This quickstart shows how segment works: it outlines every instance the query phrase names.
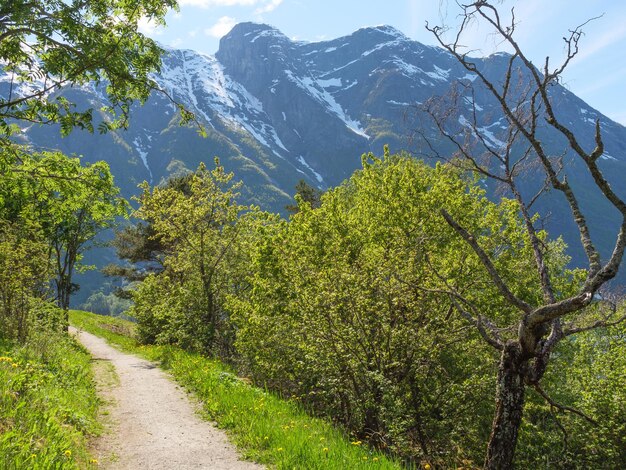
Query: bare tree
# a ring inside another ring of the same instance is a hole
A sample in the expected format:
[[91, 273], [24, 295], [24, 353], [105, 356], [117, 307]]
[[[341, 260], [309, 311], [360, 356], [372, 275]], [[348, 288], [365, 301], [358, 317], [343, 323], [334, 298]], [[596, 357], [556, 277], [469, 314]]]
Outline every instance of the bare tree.
[[[503, 20], [497, 8], [488, 1], [482, 0], [462, 6], [461, 23], [451, 42], [446, 40], [447, 30], [438, 26], [427, 28], [475, 79], [476, 83], [460, 83], [450, 95], [430, 100], [423, 107], [445, 142], [454, 149], [453, 158], [504, 188], [517, 202], [532, 249], [541, 292], [538, 302], [530, 302], [515, 294], [515, 289], [498, 270], [491, 256], [481, 247], [477, 237], [468, 231], [444, 210], [440, 213], [446, 221], [467, 243], [479, 258], [492, 282], [509, 305], [520, 313], [514, 324], [508, 325], [508, 330], [517, 332], [507, 338], [481, 312], [469, 307], [462, 295], [450, 288], [449, 293], [453, 303], [464, 317], [473, 322], [484, 339], [500, 352], [496, 392], [496, 408], [484, 466], [491, 469], [511, 468], [522, 418], [527, 388], [532, 387], [552, 405], [556, 405], [540, 386], [555, 347], [564, 338], [590, 329], [607, 327], [623, 321], [626, 317], [619, 318], [614, 308], [602, 317], [586, 321], [584, 311], [598, 296], [598, 290], [616, 275], [626, 248], [626, 204], [614, 191], [598, 166], [598, 160], [605, 153], [600, 119], [595, 120], [595, 147], [587, 150], [581, 140], [556, 114], [551, 89], [560, 79], [567, 66], [576, 55], [584, 24], [571, 31], [565, 39], [566, 57], [557, 67], [551, 67], [548, 57], [540, 70], [533, 65], [513, 37], [516, 26], [514, 13], [511, 9], [511, 20]], [[550, 270], [545, 246], [531, 210], [538, 197], [547, 190], [561, 194], [571, 211], [586, 257], [586, 278], [574, 295], [565, 296], [554, 289], [554, 273]], [[565, 171], [572, 158], [579, 162], [603, 196], [619, 213], [620, 225], [610, 257], [603, 261], [593, 240], [580, 204], [580, 196], [569, 183]], [[480, 65], [480, 60], [471, 58], [461, 43], [462, 35], [474, 20], [488, 24], [502, 41], [512, 49], [503, 76], [491, 79]], [[478, 84], [496, 101], [503, 114], [502, 135], [497, 138], [480, 122], [475, 101], [467, 98], [474, 110], [472, 118], [461, 118], [457, 111], [459, 100]], [[552, 155], [539, 135], [550, 127], [563, 137], [567, 147], [562, 154]], [[523, 190], [521, 181], [529, 171], [545, 176], [535, 195]], [[577, 410], [560, 407], [565, 410], [583, 414]], [[437, 146], [430, 140], [432, 151]]]

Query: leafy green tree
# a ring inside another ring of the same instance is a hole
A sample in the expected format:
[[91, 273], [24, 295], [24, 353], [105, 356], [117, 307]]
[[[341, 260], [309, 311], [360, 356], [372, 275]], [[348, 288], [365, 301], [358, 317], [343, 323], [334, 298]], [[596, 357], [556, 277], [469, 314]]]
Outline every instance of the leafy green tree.
[[84, 267], [81, 262], [84, 251], [89, 248], [99, 232], [113, 226], [116, 217], [125, 215], [127, 207], [125, 200], [118, 196], [119, 190], [113, 183], [113, 179], [106, 162], [98, 162], [91, 165], [81, 166], [77, 159], [68, 159], [62, 155], [53, 156], [63, 161], [65, 179], [55, 179], [51, 194], [54, 199], [50, 204], [52, 223], [49, 234], [55, 263], [55, 281], [58, 306], [65, 310], [69, 309], [70, 297], [75, 288], [72, 279], [75, 271]]
[[233, 341], [229, 339], [228, 317], [223, 308], [223, 297], [233, 280], [231, 266], [235, 266], [236, 243], [242, 227], [238, 220], [240, 214], [245, 208], [236, 202], [237, 190], [241, 184], [232, 182], [233, 174], [225, 172], [216, 159], [216, 167], [210, 171], [202, 164], [189, 179], [187, 191], [182, 191], [175, 185], [151, 188], [145, 182], [142, 186], [143, 192], [138, 199], [140, 206], [134, 214], [137, 218], [150, 221], [156, 237], [166, 248], [163, 273], [148, 276], [133, 295], [136, 304], [133, 310], [139, 321], [141, 333], [146, 341], [175, 342], [185, 346], [212, 352], [226, 348]]
[[[149, 76], [159, 68], [161, 51], [156, 43], [139, 32], [140, 21], [147, 20], [162, 23], [166, 10], [177, 7], [175, 0], [158, 1], [152, 0], [11, 0], [0, 3], [0, 62], [3, 74], [9, 81], [8, 93], [0, 97], [0, 203], [2, 221], [23, 229], [30, 237], [19, 238], [25, 243], [32, 238], [48, 246], [49, 259], [54, 259], [56, 297], [60, 306], [67, 308], [72, 290], [76, 287], [72, 281], [73, 272], [79, 267], [82, 253], [99, 230], [110, 226], [115, 216], [123, 213], [123, 205], [117, 194], [108, 167], [102, 163], [81, 167], [78, 161], [53, 152], [36, 152], [27, 146], [17, 144], [20, 127], [23, 123], [60, 124], [61, 134], [66, 135], [76, 128], [105, 132], [109, 129], [127, 125], [130, 106], [133, 101], [145, 101], [156, 86]], [[109, 114], [99, 123], [94, 122], [92, 109], [79, 109], [63, 95], [64, 87], [77, 86], [99, 87], [109, 103], [103, 111]], [[181, 108], [183, 121], [193, 118]]]
[[[309, 185], [305, 180], [301, 179], [296, 185], [296, 202], [299, 197], [303, 201], [309, 203], [312, 208], [316, 208], [320, 206], [321, 202], [320, 200], [322, 193], [322, 191]], [[289, 205], [285, 206], [286, 210], [290, 213], [294, 213], [298, 212], [299, 208], [297, 204], [295, 205]]]
[[38, 232], [36, 227], [25, 231], [23, 226], [18, 225], [4, 221], [0, 221], [0, 337], [17, 339], [24, 342], [34, 324], [33, 317], [35, 306], [45, 297], [46, 287], [51, 277], [52, 267], [47, 252], [47, 248], [42, 238], [37, 236]]
[[102, 315], [107, 315], [116, 317], [125, 316], [124, 313], [133, 305], [130, 301], [126, 299], [118, 297], [115, 293], [105, 294], [101, 291], [92, 294], [80, 307], [83, 310]]
[[[164, 241], [156, 231], [151, 220], [147, 219], [133, 225], [129, 225], [117, 232], [112, 242], [114, 248], [119, 259], [125, 262], [121, 264], [109, 264], [102, 271], [106, 276], [121, 278], [125, 285], [115, 291], [115, 294], [124, 299], [130, 299], [132, 295], [132, 290], [136, 283], [142, 281], [151, 273], [159, 273], [165, 269], [163, 264], [168, 247]], [[166, 181], [164, 188], [178, 191], [188, 197], [191, 193], [190, 185], [193, 174], [173, 177]]]
[[13, 166], [0, 177], [4, 186], [5, 218], [40, 228], [37, 235], [48, 247], [48, 253], [53, 265], [52, 274], [58, 306], [65, 310], [69, 308], [70, 295], [75, 288], [72, 279], [76, 269], [81, 267], [82, 254], [100, 231], [113, 225], [116, 216], [124, 215], [126, 211], [126, 202], [118, 196], [119, 189], [114, 186], [112, 176], [105, 161], [82, 167], [78, 158], [71, 159], [57, 152], [45, 152], [34, 154], [20, 154], [20, 164]]

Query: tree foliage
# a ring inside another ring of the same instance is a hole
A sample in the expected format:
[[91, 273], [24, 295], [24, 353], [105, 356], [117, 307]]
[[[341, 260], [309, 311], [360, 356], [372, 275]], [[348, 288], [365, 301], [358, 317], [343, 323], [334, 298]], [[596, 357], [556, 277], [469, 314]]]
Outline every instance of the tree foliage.
[[10, 85], [9, 95], [0, 98], [0, 128], [5, 135], [10, 134], [9, 123], [14, 119], [29, 123], [60, 123], [64, 135], [77, 127], [93, 130], [93, 114], [91, 109], [79, 110], [59, 92], [65, 85], [104, 86], [110, 104], [109, 110], [119, 118], [116, 123], [101, 123], [100, 130], [105, 131], [111, 124], [126, 125], [129, 107], [134, 100], [144, 101], [155, 87], [149, 75], [159, 68], [161, 51], [154, 41], [142, 35], [138, 30], [139, 20], [146, 19], [161, 24], [168, 9], [177, 6], [175, 1], [138, 0], [130, 2], [123, 0], [10, 0], [0, 4], [0, 64], [5, 75], [9, 75]]
[[[151, 226], [152, 239], [161, 241], [163, 270], [149, 274], [133, 293], [140, 337], [145, 342], [171, 343], [225, 357], [255, 382], [301, 402], [314, 412], [330, 417], [360, 439], [416, 463], [445, 467], [477, 467], [482, 459], [494, 411], [492, 396], [498, 365], [498, 349], [487, 338], [510, 342], [517, 336], [516, 311], [489, 277], [489, 266], [439, 213], [441, 208], [470, 231], [518, 298], [529, 303], [542, 301], [541, 282], [534, 273], [534, 248], [515, 199], [490, 202], [480, 184], [455, 166], [439, 164], [434, 169], [409, 157], [386, 154], [382, 160], [370, 155], [363, 157], [363, 168], [340, 186], [323, 194], [318, 208], [298, 197], [299, 207], [289, 220], [238, 205], [231, 178], [219, 165], [212, 172], [201, 166], [186, 184], [144, 190], [137, 213]], [[558, 468], [585, 467], [584, 463], [618, 467], [623, 464], [621, 425], [624, 391], [623, 329], [614, 329], [608, 337], [586, 332], [575, 341], [561, 341], [554, 353], [559, 369], [568, 364], [573, 375], [549, 374], [543, 387], [527, 397], [527, 411], [520, 432], [518, 465], [532, 466], [542, 462]], [[585, 271], [568, 270], [564, 243], [537, 232], [558, 295], [569, 296], [584, 282]], [[602, 399], [594, 386], [600, 376], [615, 398]], [[584, 322], [596, 321], [603, 309], [587, 309]], [[548, 403], [542, 393], [558, 400]]]
[[[301, 179], [295, 186], [296, 192], [295, 198], [298, 203], [298, 198], [305, 202], [309, 203], [312, 208], [317, 208], [320, 204], [320, 199], [323, 192], [319, 189], [315, 188], [308, 184], [305, 180]], [[291, 204], [284, 207], [290, 213], [294, 213], [298, 212], [299, 208], [298, 204], [294, 205]]]
[[135, 213], [136, 217], [149, 222], [153, 234], [150, 238], [158, 240], [165, 248], [163, 262], [164, 272], [149, 275], [134, 294], [135, 306], [131, 312], [140, 320], [140, 334], [144, 340], [178, 344], [208, 352], [228, 349], [232, 342], [227, 315], [223, 308], [223, 296], [235, 280], [234, 271], [237, 254], [237, 242], [245, 219], [238, 217], [246, 208], [236, 202], [237, 190], [240, 184], [232, 182], [233, 173], [226, 173], [217, 160], [214, 170], [209, 170], [202, 164], [193, 175], [186, 179], [186, 185], [171, 184], [151, 189], [145, 182], [142, 186], [143, 194], [137, 199], [141, 206]]
[[[174, 0], [159, 1], [149, 0], [11, 0], [0, 3], [0, 75], [3, 91], [0, 99], [0, 263], [14, 268], [3, 273], [4, 333], [24, 338], [26, 318], [32, 318], [36, 303], [55, 298], [59, 306], [67, 310], [71, 293], [77, 287], [72, 281], [73, 272], [81, 267], [82, 254], [99, 231], [111, 225], [115, 217], [125, 212], [125, 204], [118, 196], [108, 166], [103, 162], [82, 166], [77, 158], [69, 158], [53, 151], [40, 151], [20, 143], [22, 128], [32, 124], [58, 124], [62, 135], [67, 135], [76, 127], [94, 132], [95, 125], [102, 132], [128, 123], [128, 112], [133, 101], [145, 101], [155, 86], [149, 75], [159, 69], [161, 51], [156, 43], [139, 32], [140, 21], [147, 20], [162, 23], [166, 10], [177, 5]], [[64, 96], [64, 90], [72, 86], [97, 87], [106, 100], [108, 116], [100, 123], [93, 122], [93, 109], [79, 109]], [[53, 295], [48, 288], [51, 281], [55, 286]], [[183, 119], [192, 117], [183, 111]]]
[[[382, 161], [370, 155], [362, 168], [343, 185], [326, 193], [318, 210], [301, 201], [300, 210], [288, 223], [282, 222], [265, 229], [262, 240], [253, 248], [251, 288], [229, 299], [237, 329], [237, 347], [254, 379], [288, 395], [296, 395], [319, 411], [328, 414], [368, 441], [416, 461], [424, 460], [444, 466], [479, 460], [493, 410], [487, 397], [493, 384], [495, 356], [476, 331], [467, 330], [474, 320], [456, 314], [460, 300], [445, 294], [451, 284], [465, 294], [465, 311], [479, 305], [488, 310], [491, 321], [483, 320], [482, 328], [501, 331], [502, 336], [515, 334], [503, 328], [514, 314], [487, 277], [480, 260], [437, 215], [442, 206], [469, 225], [491, 253], [497, 253], [498, 267], [516, 277], [517, 294], [532, 301], [539, 285], [532, 275], [532, 252], [514, 201], [488, 202], [483, 191], [452, 168], [439, 165], [433, 169], [408, 157], [388, 156]], [[549, 263], [564, 276], [563, 289], [569, 276], [564, 270], [563, 243], [545, 241], [551, 253]]]
[[[103, 162], [83, 166], [77, 158], [72, 159], [55, 152], [20, 153], [19, 158], [0, 177], [0, 219], [4, 224], [6, 235], [20, 233], [9, 238], [15, 244], [12, 257], [24, 252], [24, 262], [16, 265], [15, 273], [33, 278], [33, 282], [22, 282], [23, 289], [35, 282], [40, 298], [48, 295], [45, 285], [49, 279], [54, 285], [54, 296], [58, 306], [65, 310], [69, 307], [70, 294], [76, 287], [72, 280], [75, 270], [83, 268], [81, 261], [83, 253], [99, 232], [114, 223], [115, 217], [126, 213], [126, 202], [117, 196], [118, 190], [114, 185], [108, 166]], [[26, 267], [30, 261], [41, 267], [36, 271], [40, 275], [36, 276]], [[36, 252], [30, 253], [36, 246], [40, 247]]]

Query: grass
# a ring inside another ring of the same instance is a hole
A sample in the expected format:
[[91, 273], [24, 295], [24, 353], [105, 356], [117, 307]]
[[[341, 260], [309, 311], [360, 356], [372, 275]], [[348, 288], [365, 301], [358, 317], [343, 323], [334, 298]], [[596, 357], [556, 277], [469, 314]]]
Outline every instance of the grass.
[[220, 362], [170, 346], [139, 346], [133, 338], [134, 325], [130, 322], [79, 311], [70, 311], [70, 321], [74, 326], [102, 337], [127, 352], [138, 354], [152, 361], [159, 361], [162, 367], [170, 371], [174, 378], [203, 402], [204, 417], [217, 423], [220, 428], [225, 429], [246, 458], [280, 469], [397, 469], [402, 466], [382, 454], [369, 449], [359, 441], [351, 440], [343, 433], [324, 420], [309, 416], [296, 401], [283, 400], [273, 394], [250, 385], [238, 377]]
[[97, 421], [98, 401], [91, 373], [90, 355], [66, 334], [47, 332], [33, 335], [27, 343], [19, 345], [0, 339], [0, 469], [82, 469], [95, 468], [98, 464], [91, 459], [86, 448], [88, 437], [99, 433], [100, 429]]

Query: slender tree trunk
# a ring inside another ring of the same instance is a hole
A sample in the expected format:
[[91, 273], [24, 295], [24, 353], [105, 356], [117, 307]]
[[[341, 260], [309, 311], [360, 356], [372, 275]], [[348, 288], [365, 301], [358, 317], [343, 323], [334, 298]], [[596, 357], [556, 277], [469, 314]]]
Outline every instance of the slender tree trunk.
[[66, 331], [69, 331], [69, 308], [71, 292], [71, 280], [65, 275], [61, 275], [59, 279], [56, 280], [57, 292], [57, 306], [63, 310], [62, 323], [61, 327]]
[[496, 391], [496, 409], [490, 438], [484, 468], [494, 470], [512, 469], [519, 428], [521, 424], [525, 393], [525, 385], [524, 380], [526, 361], [522, 359], [521, 347], [516, 341], [509, 341], [503, 350], [499, 366]]

